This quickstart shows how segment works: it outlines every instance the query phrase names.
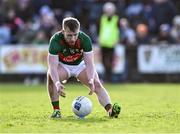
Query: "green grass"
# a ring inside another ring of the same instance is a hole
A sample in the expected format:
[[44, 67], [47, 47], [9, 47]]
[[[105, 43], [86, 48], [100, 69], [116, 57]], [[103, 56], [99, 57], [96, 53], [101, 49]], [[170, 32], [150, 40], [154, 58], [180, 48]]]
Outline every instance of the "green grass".
[[180, 132], [180, 84], [120, 84], [104, 85], [108, 90], [110, 95], [113, 102], [117, 102], [121, 104], [122, 110], [120, 118], [116, 119], [112, 119], [108, 118], [107, 114], [103, 108], [99, 104], [95, 95], [89, 97], [93, 103], [93, 110], [91, 114], [87, 118], [82, 120], [75, 118], [71, 110], [71, 104], [74, 98], [80, 95], [88, 96], [88, 91], [85, 87], [78, 84], [74, 85], [70, 84], [65, 84], [66, 88], [67, 98], [60, 98], [61, 107], [63, 116], [63, 118], [59, 120], [53, 120], [49, 118], [50, 114], [52, 113], [52, 109], [47, 92], [45, 85], [32, 86], [28, 87], [21, 84], [0, 84], [0, 133], [6, 133], [4, 132], [13, 133], [28, 133], [26, 132], [39, 133], [43, 132], [50, 133], [114, 133], [129, 133], [133, 132], [140, 133], [176, 133]]

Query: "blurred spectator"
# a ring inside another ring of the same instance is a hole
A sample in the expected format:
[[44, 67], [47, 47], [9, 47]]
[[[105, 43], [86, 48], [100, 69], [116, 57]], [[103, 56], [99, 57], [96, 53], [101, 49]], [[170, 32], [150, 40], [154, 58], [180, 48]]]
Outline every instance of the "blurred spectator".
[[161, 24], [166, 24], [164, 23], [171, 25], [171, 23], [174, 17], [177, 13], [177, 10], [175, 6], [172, 2], [171, 0], [154, 0], [154, 3], [152, 9], [152, 13], [155, 23], [155, 32], [158, 32], [158, 28], [159, 28]]
[[136, 41], [138, 45], [145, 44], [150, 44], [151, 42], [151, 38], [149, 34], [148, 27], [146, 24], [138, 24], [136, 30]]
[[6, 17], [7, 13], [10, 9], [14, 9], [16, 6], [17, 0], [0, 0], [0, 14], [4, 19]]
[[67, 11], [65, 12], [64, 13], [63, 18], [70, 17], [74, 17], [74, 15], [71, 11]]
[[113, 58], [115, 46], [118, 44], [120, 36], [119, 29], [119, 17], [115, 14], [116, 12], [116, 8], [114, 4], [110, 2], [108, 2], [104, 4], [103, 8], [103, 12], [104, 12], [101, 17], [99, 27], [99, 42], [101, 47], [102, 61], [105, 68], [105, 81], [109, 82], [111, 81], [112, 67]]
[[178, 15], [180, 12], [180, 1], [178, 0], [172, 0], [172, 1], [176, 7], [178, 11]]
[[30, 0], [17, 0], [16, 11], [17, 16], [23, 20], [24, 22], [29, 21], [31, 21], [34, 14], [34, 8], [32, 4], [32, 1]]
[[[64, 13], [67, 11], [69, 11], [73, 13], [74, 14], [78, 13], [77, 12], [76, 9], [82, 10], [80, 9], [79, 8], [79, 4], [81, 0], [66, 0], [62, 2], [61, 0], [51, 0], [51, 5], [52, 5], [51, 7], [54, 13], [54, 15], [58, 22], [61, 23], [63, 18]], [[77, 3], [78, 1], [78, 5]]]
[[[38, 14], [41, 7], [45, 5], [48, 5], [49, 7], [52, 7], [52, 2], [51, 2], [52, 0], [38, 0], [38, 1], [37, 0], [31, 0], [32, 1], [33, 9], [34, 9], [35, 14]], [[54, 1], [54, 0], [53, 0]]]
[[11, 43], [13, 44], [18, 43], [17, 37], [16, 39], [17, 34], [20, 30], [24, 24], [24, 22], [17, 16], [15, 10], [13, 9], [11, 9], [7, 11], [7, 17], [6, 15], [5, 20], [7, 24], [10, 29], [11, 33], [11, 37], [10, 42]]
[[88, 36], [89, 34], [91, 38], [91, 36], [89, 32], [90, 20], [89, 16], [90, 14], [90, 13], [88, 9], [84, 8], [82, 8], [83, 15], [82, 13], [80, 14], [79, 19], [81, 23], [81, 30], [88, 34]]
[[4, 21], [1, 17], [0, 20], [0, 45], [2, 45], [10, 43], [11, 36], [10, 29], [4, 22]]
[[[10, 30], [10, 38], [9, 43], [15, 44], [23, 41], [18, 36], [22, 31], [26, 31], [27, 23], [31, 22], [30, 31], [36, 32], [42, 29], [46, 34], [47, 39], [49, 39], [53, 33], [61, 29], [60, 24], [63, 18], [67, 16], [72, 16], [77, 17], [80, 21], [82, 30], [89, 34], [92, 39], [92, 43], [98, 43], [99, 22], [97, 22], [101, 16], [103, 12], [102, 8], [104, 4], [107, 0], [68, 0], [64, 1], [56, 0], [0, 0], [0, 15], [3, 19], [5, 24]], [[163, 24], [169, 24], [172, 29], [170, 33], [176, 43], [179, 43], [179, 25], [172, 20], [179, 10], [179, 1], [175, 0], [109, 0], [107, 1], [114, 4], [116, 7], [116, 13], [117, 17], [122, 18], [126, 18], [127, 22], [124, 21], [120, 29], [121, 34], [121, 42], [130, 45], [132, 45], [134, 41], [134, 32], [139, 24], [143, 24], [147, 25], [148, 29], [148, 33], [149, 37], [152, 33], [154, 37], [158, 34], [160, 25]], [[29, 40], [28, 42], [32, 43], [32, 39], [31, 42]], [[173, 21], [173, 25], [171, 24]]]
[[131, 46], [136, 44], [136, 36], [135, 31], [131, 28], [127, 19], [125, 18], [121, 18], [119, 24], [120, 22], [120, 27], [121, 39], [121, 43], [123, 44], [127, 44], [125, 45]]
[[31, 21], [27, 21], [29, 22], [24, 23], [23, 27], [18, 31], [17, 35], [17, 39], [20, 44], [31, 44], [34, 38], [35, 38], [36, 33], [37, 32], [32, 29], [32, 25], [33, 25]]
[[152, 12], [153, 8], [152, 10], [153, 3], [152, 0], [143, 0], [144, 8], [143, 12], [145, 17], [147, 21], [147, 23], [146, 23], [148, 26], [149, 30], [147, 30], [151, 33], [153, 33], [154, 32], [156, 28], [155, 29], [156, 23], [153, 16], [153, 10]]
[[159, 35], [157, 37], [157, 43], [160, 44], [174, 44], [175, 42], [172, 37], [171, 38], [170, 31], [171, 29], [169, 24], [164, 24], [160, 25], [159, 31]]
[[40, 12], [40, 25], [39, 29], [43, 29], [45, 32], [48, 39], [50, 39], [50, 37], [51, 37], [53, 33], [52, 32], [54, 29], [58, 24], [57, 20], [56, 19], [53, 11], [49, 6], [45, 5], [41, 7]]
[[36, 35], [32, 43], [35, 44], [39, 45], [40, 44], [48, 44], [48, 40], [46, 36], [46, 34], [43, 30], [39, 30], [36, 34]]
[[142, 0], [132, 0], [132, 1], [128, 7], [126, 9], [126, 13], [127, 17], [133, 28], [137, 28], [135, 27], [140, 23], [147, 23], [147, 22], [144, 12], [144, 6], [142, 2], [140, 1]]
[[180, 44], [180, 15], [178, 15], [174, 17], [173, 21], [173, 25], [171, 30], [171, 34], [172, 38], [176, 41], [174, 42]]
[[127, 16], [131, 16], [138, 15], [143, 11], [143, 6], [142, 2], [139, 1], [141, 0], [132, 0], [130, 4], [128, 6], [126, 10], [126, 12]]

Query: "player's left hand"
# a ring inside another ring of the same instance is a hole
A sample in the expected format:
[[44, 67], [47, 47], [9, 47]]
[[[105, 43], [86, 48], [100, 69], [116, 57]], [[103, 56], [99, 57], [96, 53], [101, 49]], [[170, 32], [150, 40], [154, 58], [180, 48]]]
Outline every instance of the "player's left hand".
[[93, 94], [95, 89], [94, 80], [92, 79], [88, 82], [90, 90], [89, 95], [92, 95]]
[[58, 92], [61, 97], [66, 97], [66, 93], [64, 92], [64, 88], [60, 89], [62, 90], [58, 90], [60, 91]]

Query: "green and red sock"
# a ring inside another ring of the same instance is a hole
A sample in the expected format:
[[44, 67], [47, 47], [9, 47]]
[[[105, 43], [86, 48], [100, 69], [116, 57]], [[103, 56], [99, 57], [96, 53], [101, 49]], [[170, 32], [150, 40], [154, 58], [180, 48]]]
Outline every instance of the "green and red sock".
[[56, 110], [60, 110], [59, 103], [59, 101], [55, 101], [53, 102], [52, 103], [53, 109]]

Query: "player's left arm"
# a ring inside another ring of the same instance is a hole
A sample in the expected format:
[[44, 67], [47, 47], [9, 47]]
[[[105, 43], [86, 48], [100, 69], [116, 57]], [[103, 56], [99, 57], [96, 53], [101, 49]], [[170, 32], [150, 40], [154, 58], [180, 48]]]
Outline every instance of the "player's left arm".
[[89, 82], [90, 82], [94, 80], [95, 69], [94, 64], [94, 57], [92, 47], [92, 42], [89, 36], [85, 34], [82, 34], [82, 42], [83, 52], [83, 56], [86, 66], [87, 71], [87, 75]]
[[87, 71], [87, 75], [89, 82], [93, 81], [94, 79], [94, 74], [95, 70], [94, 63], [94, 58], [93, 51], [89, 51], [91, 52], [84, 52], [84, 59], [86, 66]]
[[86, 72], [87, 70], [86, 74], [87, 72], [88, 82], [91, 90], [89, 94], [91, 94], [89, 95], [93, 94], [94, 90], [94, 81], [95, 71], [94, 60], [94, 56], [92, 48], [92, 43], [90, 38], [88, 37], [90, 36], [85, 35], [83, 39], [83, 47], [84, 53], [83, 51], [83, 56], [86, 66]]
[[86, 70], [87, 72], [86, 73], [88, 78], [88, 82], [90, 90], [89, 95], [92, 95], [95, 89], [94, 80], [95, 69], [94, 64], [94, 58], [93, 51], [89, 52], [84, 52], [84, 59], [86, 66]]

